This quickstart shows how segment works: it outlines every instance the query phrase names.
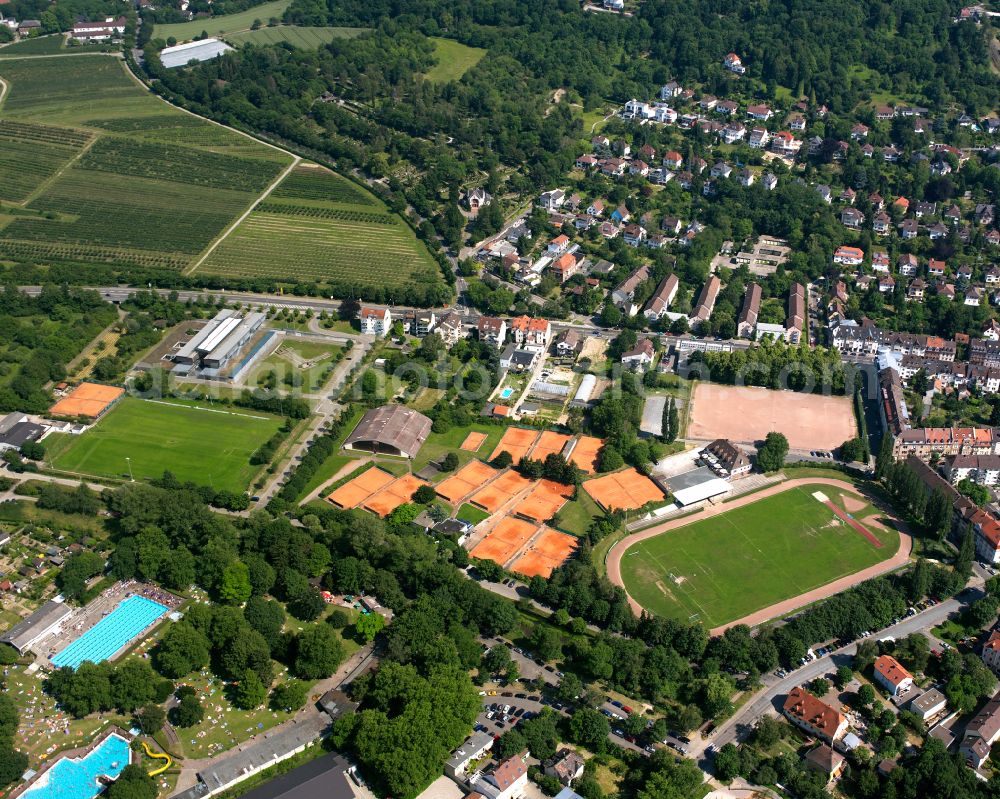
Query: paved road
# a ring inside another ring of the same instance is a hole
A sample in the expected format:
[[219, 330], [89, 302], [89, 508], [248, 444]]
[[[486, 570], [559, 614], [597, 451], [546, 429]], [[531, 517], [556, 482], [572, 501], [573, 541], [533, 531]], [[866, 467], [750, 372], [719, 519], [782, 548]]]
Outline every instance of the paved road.
[[[690, 749], [691, 756], [697, 759], [703, 756], [710, 745], [717, 750], [726, 743], [742, 740], [750, 731], [756, 720], [766, 714], [780, 713], [782, 699], [793, 687], [804, 684], [815, 678], [835, 670], [837, 666], [848, 664], [857, 650], [857, 643], [853, 642], [844, 647], [806, 664], [783, 678], [778, 678], [771, 674], [765, 675], [762, 680], [765, 686], [732, 717], [718, 726], [708, 739], [693, 739]], [[961, 601], [957, 599], [947, 600], [872, 635], [875, 640], [889, 636], [901, 639], [913, 633], [929, 630], [960, 610], [965, 602], [971, 602], [983, 595], [981, 591], [974, 590]]]
[[[236, 751], [243, 751], [272, 736], [278, 731], [305, 723], [312, 723], [321, 729], [325, 727], [326, 715], [314, 701], [309, 701], [306, 706], [290, 719], [280, 724], [236, 747], [209, 758], [181, 760], [177, 763], [182, 768], [172, 796], [184, 791], [196, 784], [198, 771], [228, 758]], [[334, 688], [341, 688], [377, 661], [370, 645], [357, 651], [338, 669], [334, 675], [313, 685], [311, 691], [311, 696], [321, 695]]]

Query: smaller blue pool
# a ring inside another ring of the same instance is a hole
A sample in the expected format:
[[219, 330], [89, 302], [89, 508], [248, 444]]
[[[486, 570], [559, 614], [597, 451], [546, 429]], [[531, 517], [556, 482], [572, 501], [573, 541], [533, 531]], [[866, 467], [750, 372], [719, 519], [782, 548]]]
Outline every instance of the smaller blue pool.
[[84, 661], [99, 663], [108, 659], [138, 636], [144, 630], [169, 610], [167, 606], [138, 595], [133, 595], [122, 601], [111, 613], [53, 657], [50, 661], [57, 667], [68, 667], [75, 669]]
[[510, 398], [514, 393], [514, 389], [509, 387], [505, 387], [500, 393], [500, 398], [505, 400]]
[[116, 779], [130, 760], [130, 750], [128, 742], [118, 735], [112, 734], [84, 757], [79, 759], [66, 757], [58, 761], [21, 795], [25, 798], [38, 799], [92, 799], [104, 789], [97, 777], [104, 775]]

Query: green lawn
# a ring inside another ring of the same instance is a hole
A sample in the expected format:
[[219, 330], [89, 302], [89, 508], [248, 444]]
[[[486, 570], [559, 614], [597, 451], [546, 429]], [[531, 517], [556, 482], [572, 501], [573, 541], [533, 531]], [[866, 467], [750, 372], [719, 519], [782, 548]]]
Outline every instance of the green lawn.
[[[869, 528], [885, 546], [877, 549], [860, 534], [837, 520], [832, 511], [811, 495], [818, 490], [844, 509], [842, 492], [819, 484], [792, 489], [728, 512], [677, 529], [639, 543], [627, 551], [622, 561], [622, 575], [627, 590], [642, 606], [657, 614], [681, 620], [696, 618], [712, 628], [820, 586], [891, 557], [898, 549], [898, 533]], [[851, 513], [860, 521], [878, 512], [867, 502], [864, 508]]]
[[[461, 466], [476, 456], [485, 461], [494, 450], [504, 431], [503, 426], [479, 423], [474, 423], [467, 426], [451, 428], [447, 433], [431, 433], [427, 440], [413, 461], [413, 472], [419, 471], [430, 462], [437, 462], [449, 452], [456, 452]], [[471, 431], [487, 433], [487, 438], [475, 453], [464, 451], [459, 448]]]
[[280, 19], [292, 0], [276, 0], [233, 14], [192, 20], [188, 22], [155, 25], [152, 37], [166, 39], [172, 36], [179, 42], [187, 41], [205, 32], [211, 37], [215, 37], [242, 31], [249, 31], [255, 20], [260, 20], [265, 23], [272, 17]]
[[456, 515], [457, 518], [475, 525], [489, 518], [489, 513], [469, 504], [463, 504], [460, 508]]
[[477, 64], [487, 54], [485, 49], [470, 47], [450, 39], [430, 37], [434, 43], [437, 62], [426, 74], [427, 78], [433, 82], [447, 82], [460, 79], [466, 72]]
[[577, 499], [567, 502], [558, 513], [558, 521], [555, 527], [562, 531], [573, 535], [584, 536], [587, 532], [594, 518], [603, 516], [603, 512], [585, 491], [579, 490]]
[[80, 436], [62, 435], [50, 437], [48, 458], [52, 467], [73, 473], [128, 478], [129, 466], [126, 457], [130, 458], [132, 474], [137, 479], [157, 478], [167, 469], [181, 480], [238, 492], [244, 492], [257, 468], [249, 464], [249, 456], [277, 431], [283, 422], [279, 417], [249, 411], [213, 409], [191, 404], [141, 400], [127, 397], [89, 431]]
[[226, 41], [234, 45], [252, 44], [261, 46], [286, 42], [303, 49], [315, 49], [338, 38], [353, 38], [365, 32], [365, 28], [335, 27], [314, 27], [282, 25], [273, 27], [264, 27], [257, 30], [244, 31], [224, 36]]

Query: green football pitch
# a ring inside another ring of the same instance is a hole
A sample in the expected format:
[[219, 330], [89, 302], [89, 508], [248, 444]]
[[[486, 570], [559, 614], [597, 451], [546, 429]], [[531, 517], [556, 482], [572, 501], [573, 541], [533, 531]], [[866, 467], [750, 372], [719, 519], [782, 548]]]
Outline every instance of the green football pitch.
[[90, 430], [81, 435], [56, 435], [46, 440], [50, 465], [56, 469], [83, 475], [128, 478], [130, 458], [132, 476], [137, 480], [160, 477], [165, 470], [172, 472], [179, 480], [237, 492], [245, 491], [257, 467], [249, 465], [250, 455], [279, 429], [284, 421], [278, 417], [246, 410], [161, 401], [150, 401], [126, 397]]
[[623, 581], [630, 595], [651, 613], [680, 620], [699, 620], [711, 629], [856, 572], [893, 556], [899, 545], [898, 533], [873, 524], [864, 525], [883, 545], [879, 549], [841, 520], [813, 494], [820, 491], [833, 503], [862, 523], [879, 512], [859, 495], [817, 484], [797, 487], [701, 521], [697, 521], [636, 544], [624, 554], [621, 567]]

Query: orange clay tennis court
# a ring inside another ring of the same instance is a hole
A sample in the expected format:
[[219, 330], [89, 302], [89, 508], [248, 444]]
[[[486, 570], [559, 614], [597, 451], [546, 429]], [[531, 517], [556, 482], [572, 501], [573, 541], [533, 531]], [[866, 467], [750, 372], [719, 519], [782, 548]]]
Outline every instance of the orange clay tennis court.
[[510, 455], [514, 464], [518, 463], [526, 454], [539, 436], [538, 431], [523, 428], [509, 427], [505, 432], [498, 445], [489, 458], [492, 462], [502, 451], [507, 451]]
[[578, 539], [574, 537], [546, 527], [539, 537], [535, 539], [524, 554], [511, 566], [511, 570], [529, 577], [538, 576], [548, 578], [554, 569], [564, 563], [573, 553], [577, 549]]
[[587, 481], [582, 484], [585, 491], [604, 509], [632, 510], [641, 507], [647, 503], [662, 500], [664, 495], [654, 482], [633, 468], [629, 468], [625, 470]]
[[413, 493], [422, 486], [427, 485], [425, 481], [411, 474], [406, 474], [367, 499], [364, 503], [364, 509], [383, 517], [387, 516], [400, 506], [411, 501]]
[[125, 393], [123, 388], [92, 383], [81, 383], [51, 407], [49, 413], [54, 416], [82, 417], [97, 418]]
[[486, 433], [473, 431], [469, 433], [463, 442], [460, 447], [461, 450], [471, 452], [477, 452], [488, 437]]
[[462, 499], [478, 489], [498, 474], [497, 470], [478, 460], [472, 460], [464, 466], [455, 474], [441, 482], [435, 489], [438, 495], [451, 504], [456, 504]]
[[486, 537], [470, 552], [470, 556], [474, 558], [492, 560], [502, 566], [511, 559], [538, 530], [538, 526], [523, 520], [508, 517], [501, 520]]
[[572, 436], [549, 431], [543, 431], [529, 456], [535, 460], [544, 461], [549, 454], [560, 454], [563, 450], [565, 446], [572, 438]]
[[542, 522], [553, 517], [573, 493], [573, 487], [542, 478], [525, 498], [513, 508], [512, 513], [538, 522]]
[[396, 479], [392, 475], [374, 466], [360, 475], [350, 480], [327, 496], [327, 500], [344, 509], [354, 508], [366, 501], [371, 496], [391, 483]]
[[603, 444], [603, 440], [599, 438], [588, 436], [580, 436], [569, 457], [569, 461], [577, 466], [585, 472], [593, 474], [597, 471], [597, 464], [598, 454]]
[[509, 468], [488, 485], [471, 497], [470, 502], [475, 505], [491, 513], [495, 513], [505, 504], [515, 496], [531, 486], [531, 481]]

